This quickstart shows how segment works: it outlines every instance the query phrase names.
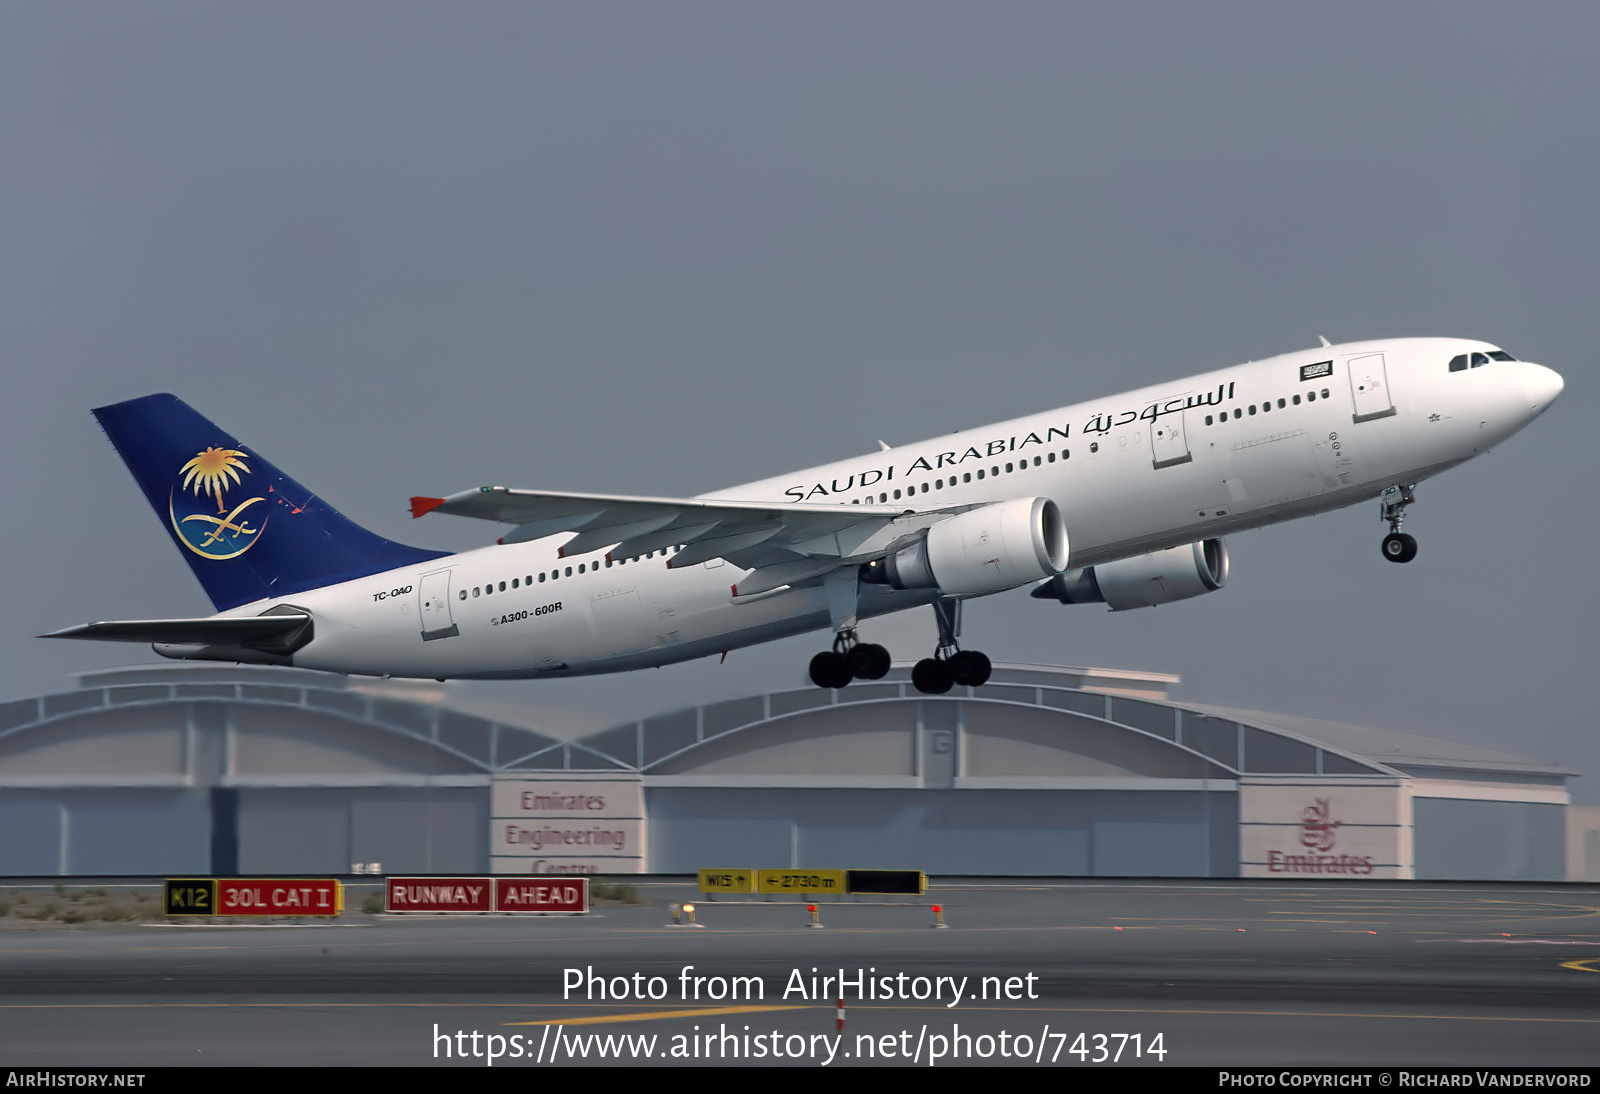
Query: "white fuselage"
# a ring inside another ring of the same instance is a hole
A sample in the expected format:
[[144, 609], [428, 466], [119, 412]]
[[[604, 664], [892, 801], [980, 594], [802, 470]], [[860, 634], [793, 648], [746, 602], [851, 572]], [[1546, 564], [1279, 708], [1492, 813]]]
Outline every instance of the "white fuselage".
[[[1071, 568], [1081, 568], [1373, 499], [1389, 486], [1414, 483], [1481, 453], [1531, 422], [1561, 391], [1560, 377], [1542, 366], [1502, 360], [1452, 373], [1449, 359], [1495, 347], [1461, 339], [1408, 339], [1346, 344], [1293, 353], [879, 452], [717, 492], [710, 499], [884, 505], [919, 511], [1044, 496], [1059, 505], [1069, 539]], [[252, 616], [282, 602], [312, 613], [316, 637], [292, 658], [296, 666], [353, 674], [446, 678], [509, 678], [603, 673], [672, 663], [829, 626], [824, 590], [806, 586], [735, 600], [731, 589], [745, 571], [721, 561], [670, 569], [666, 552], [608, 564], [605, 549], [561, 559], [566, 533], [531, 542], [492, 546], [223, 613]], [[862, 584], [859, 614], [864, 618], [926, 604], [934, 593]], [[425, 589], [445, 596], [457, 635], [441, 641], [421, 641], [421, 597]]]

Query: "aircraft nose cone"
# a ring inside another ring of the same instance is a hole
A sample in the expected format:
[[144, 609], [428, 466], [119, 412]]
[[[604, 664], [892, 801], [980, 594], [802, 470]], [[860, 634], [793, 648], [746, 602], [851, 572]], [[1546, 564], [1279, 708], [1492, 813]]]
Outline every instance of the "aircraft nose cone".
[[1525, 364], [1522, 383], [1531, 407], [1536, 413], [1545, 410], [1560, 394], [1564, 388], [1564, 381], [1560, 374], [1549, 368], [1535, 364]]

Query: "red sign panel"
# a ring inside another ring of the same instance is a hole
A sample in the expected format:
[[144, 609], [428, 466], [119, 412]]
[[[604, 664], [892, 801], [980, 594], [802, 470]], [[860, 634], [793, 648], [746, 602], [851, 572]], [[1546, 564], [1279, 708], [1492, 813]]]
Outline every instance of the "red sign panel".
[[215, 915], [284, 916], [337, 916], [342, 908], [342, 891], [339, 881], [330, 879], [223, 879], [216, 879]]
[[535, 878], [495, 878], [495, 909], [500, 912], [559, 913], [586, 913], [589, 909], [589, 879], [581, 877], [541, 877]]
[[385, 908], [389, 913], [418, 912], [491, 912], [493, 891], [491, 880], [485, 877], [462, 878], [388, 877]]

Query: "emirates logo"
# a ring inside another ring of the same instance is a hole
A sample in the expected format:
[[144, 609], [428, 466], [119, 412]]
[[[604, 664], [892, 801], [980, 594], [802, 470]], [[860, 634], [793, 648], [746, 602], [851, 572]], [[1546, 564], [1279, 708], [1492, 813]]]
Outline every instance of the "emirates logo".
[[1318, 798], [1302, 811], [1300, 842], [1305, 847], [1324, 852], [1332, 850], [1336, 842], [1336, 832], [1342, 822], [1331, 820], [1331, 798]]

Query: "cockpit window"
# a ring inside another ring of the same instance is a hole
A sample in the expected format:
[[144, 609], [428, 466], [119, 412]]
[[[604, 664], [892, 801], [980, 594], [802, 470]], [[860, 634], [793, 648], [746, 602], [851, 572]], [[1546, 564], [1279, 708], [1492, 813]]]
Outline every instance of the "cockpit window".
[[1493, 350], [1486, 352], [1477, 352], [1455, 356], [1449, 362], [1449, 372], [1456, 372], [1480, 367], [1491, 362], [1517, 362], [1516, 358], [1507, 352], [1500, 350]]

